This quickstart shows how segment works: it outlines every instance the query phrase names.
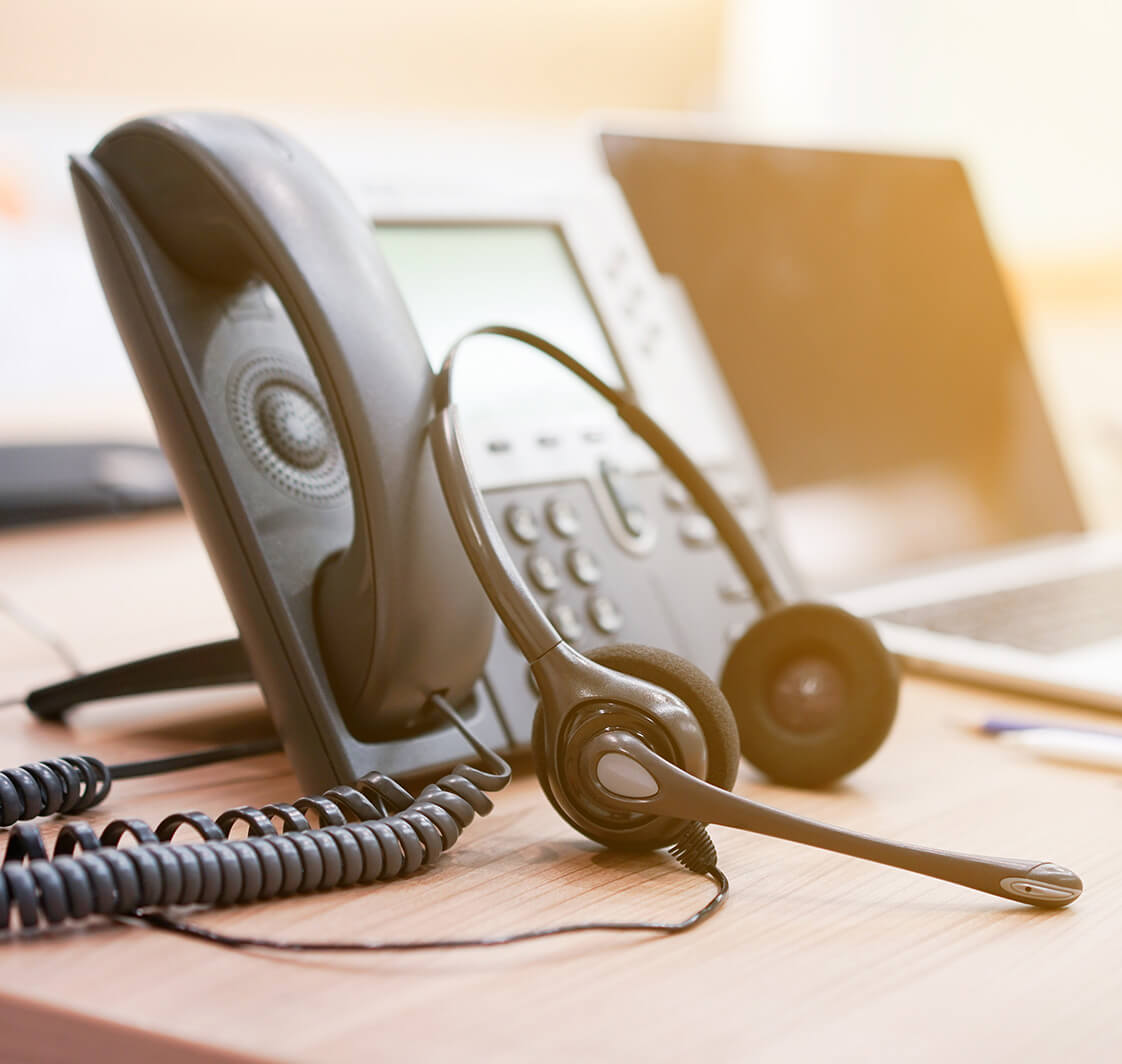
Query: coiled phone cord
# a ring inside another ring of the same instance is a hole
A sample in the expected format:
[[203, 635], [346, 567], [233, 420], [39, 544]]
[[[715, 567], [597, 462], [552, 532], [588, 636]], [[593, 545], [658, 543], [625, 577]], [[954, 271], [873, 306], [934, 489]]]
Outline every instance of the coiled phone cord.
[[[487, 767], [481, 770], [462, 763], [415, 797], [388, 776], [372, 771], [355, 783], [289, 803], [229, 809], [215, 820], [196, 811], [171, 814], [154, 829], [140, 819], [115, 819], [98, 836], [87, 822], [64, 825], [49, 857], [40, 831], [23, 823], [13, 827], [0, 871], [0, 929], [7, 928], [15, 911], [23, 928], [97, 915], [122, 915], [153, 906], [190, 905], [219, 906], [394, 878], [412, 873], [449, 849], [476, 815], [486, 815], [494, 807], [488, 795], [507, 786], [512, 772], [504, 760], [475, 738], [446, 700], [436, 694], [431, 701], [466, 738]], [[16, 793], [24, 816], [88, 809], [107, 793], [110, 773], [96, 758], [58, 758], [0, 773], [6, 800]], [[195, 830], [201, 841], [187, 843], [171, 841], [181, 827]], [[230, 833], [240, 823], [248, 828], [247, 838], [230, 839]], [[120, 850], [117, 844], [130, 835], [139, 844]], [[320, 822], [312, 828], [309, 812]]]
[[84, 812], [106, 799], [113, 781], [157, 774], [280, 751], [282, 747], [279, 739], [272, 737], [228, 744], [199, 751], [106, 766], [100, 759], [87, 755], [69, 755], [40, 761], [0, 771], [0, 827], [8, 827], [20, 820], [32, 820], [42, 816]]
[[[41, 832], [24, 822], [13, 827], [0, 871], [0, 931], [9, 928], [14, 911], [24, 929], [97, 915], [139, 919], [154, 928], [188, 935], [215, 945], [293, 951], [394, 951], [492, 946], [584, 931], [677, 933], [694, 928], [718, 910], [727, 898], [728, 881], [716, 866], [716, 849], [703, 825], [690, 824], [670, 852], [683, 867], [712, 879], [718, 890], [704, 906], [679, 922], [588, 922], [479, 938], [392, 942], [293, 942], [225, 935], [148, 910], [175, 905], [222, 906], [396, 878], [431, 863], [452, 846], [476, 815], [487, 815], [494, 806], [487, 794], [503, 789], [512, 777], [509, 764], [475, 737], [446, 700], [435, 694], [430, 700], [464, 736], [488, 768], [481, 769], [461, 764], [415, 797], [389, 777], [372, 771], [351, 786], [342, 786], [292, 802], [230, 809], [213, 819], [200, 812], [180, 812], [167, 817], [154, 829], [139, 819], [114, 819], [98, 836], [87, 822], [76, 821], [64, 825], [49, 856]], [[0, 772], [4, 824], [50, 813], [84, 811], [101, 801], [109, 791], [111, 771], [96, 758], [72, 756], [48, 760]], [[172, 838], [184, 826], [200, 835], [199, 843], [174, 843]], [[250, 834], [241, 840], [228, 837], [236, 825], [245, 824]], [[118, 844], [130, 835], [139, 844], [120, 850]], [[308, 814], [316, 816], [320, 826], [312, 829]]]

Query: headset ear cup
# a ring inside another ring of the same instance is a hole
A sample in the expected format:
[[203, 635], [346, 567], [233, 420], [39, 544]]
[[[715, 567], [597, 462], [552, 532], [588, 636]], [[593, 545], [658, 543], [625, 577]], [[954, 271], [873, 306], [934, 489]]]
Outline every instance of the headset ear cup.
[[831, 604], [795, 603], [761, 617], [734, 646], [722, 674], [721, 687], [736, 717], [743, 756], [773, 780], [793, 786], [817, 787], [832, 783], [864, 763], [882, 744], [894, 722], [900, 681], [896, 665], [871, 624]]
[[[691, 707], [706, 740], [709, 766], [706, 781], [727, 790], [731, 789], [736, 779], [740, 754], [735, 718], [724, 696], [714, 682], [693, 664], [672, 653], [640, 645], [623, 644], [599, 648], [584, 655], [596, 663], [664, 688]], [[657, 849], [674, 843], [685, 824], [666, 819], [666, 832], [636, 841], [624, 840], [609, 829], [600, 829], [593, 823], [575, 821], [556, 799], [545, 766], [545, 733], [542, 712], [535, 714], [532, 736], [532, 747], [536, 770], [544, 792], [558, 814], [578, 831], [603, 845], [636, 849]]]
[[630, 675], [663, 688], [686, 703], [694, 713], [705, 737], [709, 764], [706, 781], [729, 791], [736, 781], [740, 758], [740, 743], [735, 716], [726, 698], [714, 681], [691, 662], [671, 652], [639, 644], [621, 644], [601, 647], [586, 655], [591, 660], [607, 668]]

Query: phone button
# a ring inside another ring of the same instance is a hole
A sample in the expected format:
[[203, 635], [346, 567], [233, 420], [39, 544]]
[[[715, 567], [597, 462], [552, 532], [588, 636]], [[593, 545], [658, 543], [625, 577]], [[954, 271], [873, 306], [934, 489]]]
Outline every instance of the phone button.
[[718, 585], [718, 592], [721, 599], [726, 602], [735, 603], [746, 603], [752, 601], [753, 596], [751, 588], [743, 576], [735, 575], [721, 580]]
[[574, 642], [580, 639], [583, 633], [583, 627], [577, 613], [570, 604], [558, 603], [548, 611], [548, 617], [563, 639], [570, 643]]
[[706, 517], [700, 514], [695, 514], [685, 517], [682, 521], [680, 527], [680, 534], [683, 541], [689, 548], [701, 548], [713, 545], [717, 539], [717, 530], [711, 521]]
[[566, 557], [566, 563], [569, 570], [575, 580], [582, 585], [589, 586], [596, 584], [602, 576], [602, 571], [598, 561], [594, 555], [586, 549], [577, 547], [568, 551]]
[[573, 538], [580, 530], [580, 523], [576, 512], [572, 505], [563, 499], [553, 499], [546, 504], [546, 518], [553, 531], [559, 536], [566, 538]]
[[524, 506], [518, 505], [510, 505], [505, 512], [505, 520], [509, 530], [519, 542], [529, 545], [537, 542], [540, 535], [540, 528], [536, 517], [531, 510]]
[[539, 590], [549, 593], [557, 590], [561, 584], [561, 578], [558, 569], [548, 557], [538, 554], [533, 554], [527, 561], [527, 567], [531, 580]]
[[645, 511], [639, 505], [630, 505], [623, 510], [621, 516], [624, 525], [629, 533], [636, 538], [642, 537], [648, 529], [648, 523]]
[[611, 634], [619, 631], [623, 624], [623, 616], [619, 608], [612, 599], [604, 595], [594, 595], [589, 599], [587, 608], [589, 616], [596, 628], [603, 633]]
[[725, 630], [725, 637], [728, 644], [733, 644], [739, 641], [747, 632], [751, 626], [750, 622], [746, 620], [738, 620], [730, 623]]
[[633, 537], [637, 539], [641, 537], [647, 532], [649, 525], [646, 513], [630, 494], [625, 484], [619, 468], [607, 460], [602, 460], [600, 464], [601, 477], [613, 505], [625, 530]]
[[693, 509], [693, 500], [685, 486], [679, 480], [671, 480], [666, 483], [663, 490], [663, 498], [669, 508], [678, 511], [687, 511]]

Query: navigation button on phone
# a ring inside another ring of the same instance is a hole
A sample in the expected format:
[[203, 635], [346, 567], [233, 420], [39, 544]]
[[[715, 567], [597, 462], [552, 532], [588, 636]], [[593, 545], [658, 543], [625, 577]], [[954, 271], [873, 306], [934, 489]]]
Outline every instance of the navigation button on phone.
[[600, 464], [601, 479], [608, 493], [610, 499], [624, 529], [632, 538], [639, 539], [648, 532], [650, 525], [646, 512], [634, 498], [618, 466], [607, 460], [602, 460]]

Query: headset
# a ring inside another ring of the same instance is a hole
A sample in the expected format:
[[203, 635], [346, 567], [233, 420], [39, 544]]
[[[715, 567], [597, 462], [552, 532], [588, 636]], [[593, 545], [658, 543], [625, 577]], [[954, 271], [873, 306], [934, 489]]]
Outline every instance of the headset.
[[[739, 760], [738, 725], [814, 735], [844, 720], [861, 722], [855, 734], [804, 768], [783, 769], [812, 782], [828, 781], [859, 762], [883, 739], [895, 708], [896, 671], [872, 625], [828, 604], [783, 602], [758, 551], [702, 472], [629, 395], [608, 385], [566, 352], [531, 332], [494, 324], [469, 331], [449, 351], [437, 379], [430, 438], [440, 484], [465, 551], [494, 608], [529, 665], [540, 696], [532, 742], [538, 779], [551, 803], [572, 827], [602, 845], [633, 850], [657, 849], [678, 844], [694, 823], [718, 824], [801, 843], [922, 874], [1042, 908], [1064, 907], [1082, 894], [1082, 881], [1073, 871], [1050, 862], [990, 858], [922, 848], [863, 835], [786, 813], [730, 793]], [[682, 483], [718, 531], [767, 612], [733, 647], [719, 686], [690, 662], [663, 650], [635, 645], [609, 646], [583, 656], [563, 640], [531, 594], [502, 541], [468, 468], [452, 389], [453, 367], [465, 342], [480, 335], [504, 336], [549, 356], [600, 394]]]

